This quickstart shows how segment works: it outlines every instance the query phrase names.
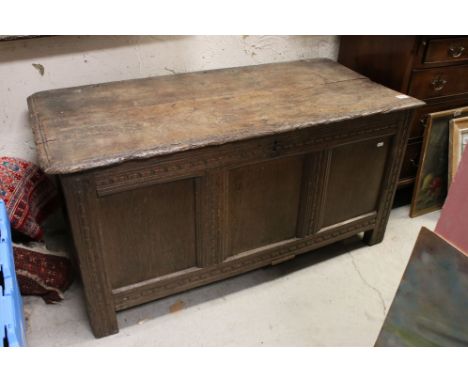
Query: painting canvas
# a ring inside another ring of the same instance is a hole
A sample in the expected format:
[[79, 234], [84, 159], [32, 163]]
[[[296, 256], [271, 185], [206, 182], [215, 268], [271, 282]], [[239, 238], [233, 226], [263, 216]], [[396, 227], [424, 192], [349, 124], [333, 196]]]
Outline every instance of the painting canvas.
[[396, 295], [390, 308], [375, 345], [380, 346], [468, 346], [468, 257], [435, 233], [424, 227], [421, 230]]
[[421, 158], [421, 162], [419, 166], [411, 204], [410, 216], [415, 217], [441, 208], [444, 202], [447, 193], [448, 183], [448, 166], [449, 144], [449, 124], [452, 119], [458, 117], [468, 116], [468, 107], [458, 108], [429, 114], [424, 139]]
[[449, 156], [448, 179], [448, 185], [450, 186], [452, 182], [454, 176], [456, 172], [465, 148], [468, 143], [468, 117], [461, 118], [455, 118], [450, 121], [449, 144]]
[[451, 185], [445, 202], [435, 229], [435, 232], [468, 255], [468, 237], [467, 232], [468, 210], [468, 150], [466, 150], [462, 156], [456, 175]]

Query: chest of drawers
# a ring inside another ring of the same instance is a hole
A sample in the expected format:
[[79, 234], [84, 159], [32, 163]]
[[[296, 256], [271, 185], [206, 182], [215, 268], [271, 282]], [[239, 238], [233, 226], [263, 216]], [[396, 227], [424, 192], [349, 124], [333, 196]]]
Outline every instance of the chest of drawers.
[[[468, 37], [464, 36], [342, 36], [338, 61], [375, 81], [394, 89], [422, 100], [426, 102], [426, 106], [419, 109], [413, 116], [410, 126], [410, 132], [402, 168], [399, 179], [399, 187], [401, 194], [410, 196], [418, 168], [426, 122], [427, 114], [444, 110], [468, 105]], [[405, 200], [410, 201], [407, 196]]]
[[142, 79], [37, 93], [28, 99], [40, 164], [47, 173], [58, 175], [63, 187], [84, 287], [92, 330], [97, 337], [117, 332], [117, 311], [267, 265], [277, 263], [363, 231], [368, 244], [382, 241], [403, 156], [411, 110], [423, 103], [384, 87], [330, 60], [311, 60]]

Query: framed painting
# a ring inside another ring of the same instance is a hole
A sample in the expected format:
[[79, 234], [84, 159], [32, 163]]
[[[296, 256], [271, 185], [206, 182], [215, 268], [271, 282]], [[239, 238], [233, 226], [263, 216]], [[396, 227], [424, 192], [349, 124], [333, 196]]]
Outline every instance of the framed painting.
[[449, 145], [449, 131], [450, 121], [454, 118], [468, 116], [468, 106], [460, 108], [447, 110], [428, 114], [427, 123], [424, 136], [420, 163], [418, 169], [415, 186], [413, 192], [410, 212], [410, 216], [414, 217], [440, 209], [444, 202], [447, 193], [448, 185], [448, 167]]
[[450, 186], [454, 177], [461, 159], [461, 157], [468, 142], [468, 117], [464, 117], [462, 118], [455, 118], [450, 121], [449, 140], [449, 156], [448, 179], [448, 185]]
[[448, 347], [463, 346], [468, 346], [468, 257], [438, 234], [422, 227], [407, 266], [376, 342], [374, 346], [420, 346], [444, 346]]

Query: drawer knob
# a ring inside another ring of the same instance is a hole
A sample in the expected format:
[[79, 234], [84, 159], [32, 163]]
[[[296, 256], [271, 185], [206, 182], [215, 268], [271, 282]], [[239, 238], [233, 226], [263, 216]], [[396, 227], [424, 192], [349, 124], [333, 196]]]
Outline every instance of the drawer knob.
[[434, 79], [433, 80], [431, 83], [435, 91], [439, 91], [442, 90], [447, 82], [447, 81], [441, 78], [442, 77], [438, 77]]
[[456, 58], [460, 57], [463, 53], [465, 49], [463, 46], [450, 46], [448, 52], [449, 50], [449, 55], [454, 58]]

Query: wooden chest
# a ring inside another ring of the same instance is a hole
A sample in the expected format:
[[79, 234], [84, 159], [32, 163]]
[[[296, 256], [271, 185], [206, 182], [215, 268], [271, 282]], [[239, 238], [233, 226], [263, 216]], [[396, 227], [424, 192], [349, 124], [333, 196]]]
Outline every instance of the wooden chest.
[[264, 266], [290, 259], [297, 255], [362, 232], [370, 245], [383, 239], [406, 143], [410, 111], [423, 103], [388, 89], [330, 60], [311, 60], [142, 79], [43, 92], [32, 95], [28, 100], [40, 164], [47, 173], [60, 175], [82, 275], [91, 326], [96, 337], [118, 332], [116, 311]]

